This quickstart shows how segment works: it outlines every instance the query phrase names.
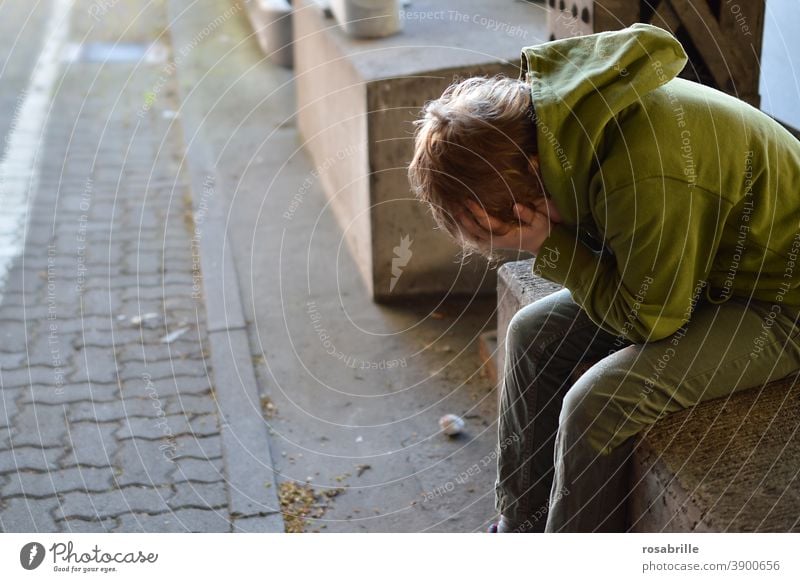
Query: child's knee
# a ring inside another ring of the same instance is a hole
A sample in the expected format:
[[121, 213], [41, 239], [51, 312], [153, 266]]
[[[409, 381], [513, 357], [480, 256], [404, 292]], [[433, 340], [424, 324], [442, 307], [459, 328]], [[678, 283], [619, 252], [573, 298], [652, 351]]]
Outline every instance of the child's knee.
[[[547, 302], [536, 302], [522, 308], [514, 315], [509, 323], [506, 336], [506, 346], [510, 353], [523, 353], [529, 357], [541, 355], [552, 343], [565, 335], [569, 329], [568, 319], [572, 315], [569, 311], [569, 306], [561, 306]], [[562, 314], [554, 313], [554, 309], [560, 309], [568, 311]]]
[[548, 319], [546, 310], [538, 309], [534, 303], [521, 309], [515, 313], [510, 322], [508, 327], [506, 340], [508, 346], [514, 348], [530, 346], [536, 342], [538, 338], [548, 335], [551, 330], [548, 329]]
[[600, 454], [609, 454], [625, 441], [642, 430], [645, 426], [635, 414], [635, 403], [625, 386], [615, 385], [611, 382], [583, 377], [565, 394], [559, 420], [559, 430], [569, 431], [573, 439], [581, 438]]

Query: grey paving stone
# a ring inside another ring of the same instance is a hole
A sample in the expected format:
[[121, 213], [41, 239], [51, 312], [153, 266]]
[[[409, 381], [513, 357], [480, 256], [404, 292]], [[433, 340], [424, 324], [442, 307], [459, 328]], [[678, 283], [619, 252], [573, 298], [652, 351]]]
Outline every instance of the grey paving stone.
[[[167, 290], [163, 288], [159, 285], [146, 287], [140, 286], [131, 286], [123, 290], [122, 291], [122, 297], [126, 300], [144, 299], [145, 300], [159, 300], [164, 298], [167, 294]], [[191, 295], [191, 290], [190, 292], [185, 295]]]
[[203, 356], [202, 345], [198, 342], [183, 342], [177, 341], [170, 344], [164, 344], [159, 342], [152, 344], [132, 343], [121, 346], [118, 352], [120, 362], [141, 362], [145, 361], [152, 362], [166, 360], [166, 361], [192, 358], [201, 361]]
[[61, 386], [33, 385], [22, 390], [21, 403], [30, 403], [56, 405], [67, 404], [84, 401], [93, 402], [108, 402], [117, 401], [119, 397], [118, 385], [114, 384], [82, 383], [78, 384], [68, 384]]
[[107, 330], [91, 329], [74, 336], [70, 346], [76, 350], [95, 348], [102, 348], [106, 353], [106, 359], [113, 356], [112, 350], [120, 348], [132, 344], [140, 344], [144, 341], [154, 341], [155, 332], [147, 331], [143, 333], [139, 329], [125, 328], [119, 326], [115, 326], [113, 333]]
[[71, 425], [65, 444], [67, 448], [64, 455], [59, 461], [62, 466], [69, 467], [76, 465], [82, 465], [98, 467], [104, 467], [111, 466], [113, 457], [118, 447], [112, 436], [118, 425], [114, 423], [79, 422]]
[[123, 268], [125, 273], [130, 274], [142, 273], [147, 274], [155, 274], [163, 272], [163, 255], [159, 252], [145, 252], [143, 251], [127, 255], [122, 262]]
[[0, 352], [0, 367], [4, 370], [16, 368], [22, 366], [26, 362], [27, 356], [24, 350], [17, 352]]
[[[122, 267], [118, 264], [96, 264], [86, 263], [82, 266], [86, 269], [83, 273], [85, 278], [114, 278], [123, 274]], [[73, 265], [68, 272], [64, 276], [65, 280], [72, 280], [74, 285], [76, 274]], [[57, 234], [63, 235], [68, 239], [75, 236], [68, 231], [59, 230]], [[60, 303], [63, 307], [71, 305], [66, 301]], [[86, 308], [90, 308], [90, 305], [85, 305]]]
[[91, 520], [73, 519], [61, 520], [57, 522], [58, 527], [64, 532], [71, 533], [104, 533], [114, 531], [119, 525], [119, 518], [108, 518], [101, 520]]
[[122, 249], [119, 245], [115, 245], [112, 240], [112, 244], [98, 244], [90, 245], [87, 251], [87, 262], [101, 264], [118, 264], [122, 259], [124, 255]]
[[59, 280], [56, 284], [57, 289], [55, 295], [55, 313], [58, 318], [80, 318], [89, 315], [105, 315], [107, 313], [90, 303], [82, 302], [80, 292], [76, 287], [75, 283], [67, 280]]
[[223, 464], [221, 459], [209, 459], [177, 458], [175, 461], [177, 468], [172, 477], [175, 484], [189, 481], [211, 483], [216, 482], [225, 478], [223, 471]]
[[188, 271], [183, 272], [173, 272], [165, 273], [162, 280], [164, 285], [172, 285], [174, 284], [187, 286], [191, 287], [194, 282], [192, 272]]
[[131, 398], [129, 399], [120, 399], [109, 402], [85, 401], [70, 404], [68, 408], [68, 417], [70, 422], [90, 421], [97, 422], [107, 422], [116, 421], [132, 417], [154, 417], [159, 413], [157, 409], [149, 399]]
[[187, 265], [191, 265], [192, 257], [191, 247], [189, 241], [187, 241], [185, 247], [175, 247], [165, 248], [163, 253], [165, 264], [167, 268], [167, 272], [179, 272], [188, 270]]
[[177, 395], [174, 397], [166, 398], [164, 410], [167, 414], [188, 414], [193, 413], [198, 414], [217, 413], [217, 406], [215, 400], [210, 394], [202, 395], [185, 394], [183, 395]]
[[120, 377], [123, 381], [140, 378], [145, 374], [149, 374], [151, 378], [156, 379], [170, 378], [178, 376], [202, 376], [206, 375], [206, 364], [201, 360], [177, 359], [148, 362], [147, 364], [141, 362], [129, 362], [121, 365]]
[[[31, 304], [32, 298], [29, 294], [18, 292], [4, 292], [2, 302], [6, 306], [17, 306], [21, 308], [24, 306]], [[32, 265], [28, 264], [29, 268]]]
[[10, 533], [35, 532], [59, 532], [58, 527], [52, 516], [59, 503], [57, 498], [53, 497], [45, 499], [27, 499], [18, 497], [0, 501], [0, 530]]
[[56, 519], [79, 518], [90, 519], [102, 519], [115, 516], [129, 512], [153, 512], [169, 510], [165, 500], [171, 493], [168, 488], [159, 489], [134, 486], [97, 493], [72, 492], [63, 495], [61, 505], [55, 512]]
[[[102, 278], [92, 278], [87, 283], [86, 288], [117, 289], [126, 289], [130, 287], [160, 287], [165, 279], [158, 275], [147, 275], [142, 274], [138, 275], [121, 275], [112, 279]], [[128, 253], [126, 247], [122, 244], [117, 245]]]
[[188, 482], [176, 484], [174, 487], [175, 492], [168, 500], [169, 505], [174, 508], [190, 507], [201, 508], [223, 507], [228, 503], [227, 496], [227, 489], [225, 481], [221, 481], [213, 483], [198, 483]]
[[137, 228], [146, 229], [154, 229], [163, 228], [163, 224], [164, 222], [160, 212], [156, 211], [151, 204], [140, 212], [128, 213], [122, 216], [123, 223], [127, 223]]
[[[29, 258], [32, 264], [28, 268], [23, 268], [19, 259], [15, 260], [7, 278], [4, 288], [4, 292], [9, 293], [24, 293], [29, 297], [41, 292], [45, 286], [47, 274], [45, 268], [42, 264], [41, 258], [37, 261], [36, 255], [31, 255], [26, 257], [26, 262]], [[7, 311], [3, 309], [3, 320]]]
[[[139, 229], [137, 223], [131, 228], [125, 228], [116, 233], [115, 238], [116, 242], [127, 242], [132, 243], [133, 247], [122, 264], [124, 268], [124, 274], [130, 275], [143, 274], [160, 274], [160, 256], [157, 251], [137, 251], [136, 246], [139, 241], [150, 241], [154, 240], [159, 241], [163, 240], [164, 234], [163, 230], [155, 229]], [[143, 257], [138, 263], [138, 270], [136, 256]]]
[[[202, 301], [197, 300], [189, 297], [177, 296], [169, 296], [164, 299], [164, 309], [178, 317], [178, 314], [184, 314], [184, 317], [187, 322], [194, 323], [196, 320], [194, 308], [202, 309]], [[185, 339], [195, 341], [205, 340], [204, 334], [202, 338], [196, 330], [186, 334]], [[192, 308], [191, 312], [186, 310]]]
[[216, 415], [205, 415], [192, 419], [184, 415], [170, 415], [159, 417], [155, 420], [151, 418], [131, 417], [124, 419], [121, 423], [121, 428], [114, 434], [117, 439], [141, 438], [148, 439], [160, 439], [166, 434], [175, 436], [182, 435], [206, 436], [218, 433]]
[[117, 363], [115, 360], [114, 354], [105, 348], [93, 347], [88, 347], [75, 354], [74, 359], [74, 366], [75, 370], [70, 377], [70, 381], [76, 383], [82, 382], [111, 383], [117, 381]]
[[20, 405], [18, 413], [13, 419], [13, 427], [11, 439], [11, 444], [15, 447], [31, 446], [50, 447], [57, 447], [63, 445], [67, 431], [66, 411], [62, 407], [31, 404]]
[[25, 352], [27, 346], [26, 337], [30, 337], [36, 331], [39, 321], [28, 319], [19, 307], [11, 305], [9, 306], [0, 306], [0, 344], [5, 352]]
[[[173, 242], [173, 240], [164, 241], [163, 237], [159, 237], [159, 240], [144, 240], [140, 241], [136, 244], [136, 248], [143, 252], [160, 252], [165, 250], [174, 246], [181, 248], [188, 243], [186, 240], [181, 240], [177, 243]], [[166, 283], [170, 281], [165, 278]], [[184, 228], [182, 224], [180, 228]]]
[[71, 366], [57, 367], [34, 366], [19, 368], [13, 370], [3, 371], [2, 376], [3, 386], [11, 388], [18, 387], [29, 386], [33, 384], [52, 386], [64, 382], [67, 376], [73, 372]]
[[93, 331], [98, 331], [102, 330], [107, 331], [111, 330], [114, 324], [113, 319], [107, 316], [88, 316], [81, 318], [69, 319], [59, 318], [57, 321], [59, 328], [59, 332], [68, 334], [77, 333], [87, 333]]
[[[160, 300], [128, 299], [123, 302], [123, 306], [119, 313], [125, 315], [128, 320], [132, 317], [139, 314], [154, 312], [157, 313], [164, 313], [164, 302]], [[122, 324], [127, 325], [127, 321], [123, 321]]]
[[136, 514], [126, 514], [120, 517], [120, 524], [116, 531], [121, 532], [226, 532], [230, 531], [230, 525], [226, 513], [222, 510], [184, 509], [156, 515]]
[[210, 414], [206, 415], [197, 415], [190, 419], [190, 432], [193, 436], [198, 437], [216, 435], [220, 435], [220, 428], [218, 424], [218, 418], [216, 414]]
[[19, 448], [0, 450], [0, 474], [5, 473], [9, 473], [24, 470], [36, 470], [43, 471], [54, 470], [58, 468], [57, 461], [63, 450], [59, 448], [44, 449], [31, 447], [21, 447]]
[[219, 434], [203, 437], [198, 437], [191, 435], [179, 436], [175, 439], [176, 445], [174, 458], [177, 459], [191, 457], [203, 460], [217, 458], [222, 455], [221, 440]]
[[71, 341], [76, 337], [72, 334], [62, 332], [59, 328], [57, 321], [48, 321], [43, 326], [40, 333], [29, 342], [28, 359], [25, 363], [26, 366], [41, 367], [52, 367], [65, 366], [72, 352]]
[[8, 482], [2, 487], [2, 498], [17, 495], [37, 497], [45, 497], [72, 490], [79, 490], [99, 492], [110, 489], [114, 480], [113, 468], [74, 467], [67, 469], [56, 469], [45, 472], [20, 471], [8, 475]]
[[192, 394], [196, 395], [208, 393], [211, 389], [211, 383], [208, 378], [197, 376], [182, 376], [158, 379], [153, 379], [149, 382], [140, 378], [122, 381], [121, 392], [124, 398], [135, 397], [141, 397], [162, 399], [174, 397], [179, 394], [183, 395]]
[[[0, 305], [0, 338], [4, 349], [10, 352], [24, 350], [26, 341], [25, 333], [29, 338], [35, 335], [40, 327], [41, 322], [47, 318], [49, 314], [48, 307], [40, 297], [37, 301], [38, 296], [35, 290], [25, 289], [30, 294], [32, 302], [23, 309], [15, 305]], [[12, 329], [17, 326], [18, 332]], [[4, 290], [8, 290], [7, 286]]]
[[[0, 429], [9, 427], [13, 421], [13, 417], [18, 411], [18, 402], [22, 397], [24, 393], [24, 388], [6, 388], [0, 390]], [[0, 430], [0, 443], [2, 443], [2, 433]]]
[[138, 440], [129, 440], [121, 443], [113, 458], [114, 464], [118, 469], [115, 481], [121, 486], [134, 485], [155, 486], [167, 485], [173, 482], [172, 475], [177, 468], [176, 464], [170, 457], [176, 445], [167, 438], [158, 441]]

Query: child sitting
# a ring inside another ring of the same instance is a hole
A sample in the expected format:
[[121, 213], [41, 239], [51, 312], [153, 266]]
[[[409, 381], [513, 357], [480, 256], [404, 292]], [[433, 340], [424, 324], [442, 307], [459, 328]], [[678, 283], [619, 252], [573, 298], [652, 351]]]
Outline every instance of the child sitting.
[[[469, 249], [491, 256], [495, 249], [515, 249], [535, 254], [534, 273], [565, 288], [520, 310], [510, 322], [498, 426], [499, 450], [495, 505], [501, 517], [492, 531], [623, 531], [632, 525], [626, 513], [627, 469], [635, 435], [669, 413], [783, 377], [800, 369], [800, 340], [797, 323], [800, 312], [800, 142], [764, 113], [725, 93], [676, 77], [688, 60], [680, 43], [665, 30], [639, 23], [627, 29], [551, 42], [522, 49], [521, 78], [471, 78], [450, 86], [440, 98], [427, 104], [417, 125], [409, 178], [416, 195], [429, 205], [436, 223]], [[576, 382], [572, 378], [580, 362], [596, 362]]]

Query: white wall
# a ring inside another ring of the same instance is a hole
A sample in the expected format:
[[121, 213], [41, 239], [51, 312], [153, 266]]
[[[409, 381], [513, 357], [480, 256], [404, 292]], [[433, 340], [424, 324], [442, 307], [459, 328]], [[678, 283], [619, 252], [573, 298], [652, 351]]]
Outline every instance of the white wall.
[[760, 90], [762, 99], [761, 106], [764, 111], [800, 130], [800, 0], [767, 0], [763, 45]]

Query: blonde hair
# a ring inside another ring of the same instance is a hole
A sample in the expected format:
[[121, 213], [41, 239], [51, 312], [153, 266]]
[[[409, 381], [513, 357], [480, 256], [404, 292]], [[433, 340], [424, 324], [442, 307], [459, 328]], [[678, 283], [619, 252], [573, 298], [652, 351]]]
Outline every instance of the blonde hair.
[[458, 212], [466, 209], [463, 202], [468, 199], [476, 200], [489, 214], [509, 222], [517, 221], [512, 209], [515, 203], [532, 205], [532, 201], [543, 195], [541, 181], [531, 166], [529, 156], [536, 153], [536, 133], [529, 85], [520, 80], [498, 75], [493, 77], [473, 77], [450, 85], [440, 98], [426, 104], [419, 119], [415, 120], [415, 151], [408, 169], [409, 182], [417, 198], [429, 205], [435, 222], [466, 247], [471, 245], [462, 235], [457, 219]]

